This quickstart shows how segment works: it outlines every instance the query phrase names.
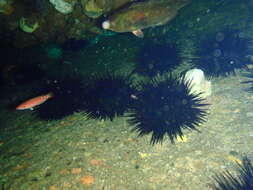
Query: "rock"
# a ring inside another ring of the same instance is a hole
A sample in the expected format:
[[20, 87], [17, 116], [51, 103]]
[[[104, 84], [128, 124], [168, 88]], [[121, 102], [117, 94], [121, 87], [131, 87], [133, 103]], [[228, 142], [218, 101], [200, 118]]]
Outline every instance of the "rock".
[[12, 1], [8, 0], [0, 0], [0, 13], [7, 15], [9, 15], [13, 13], [14, 9], [12, 5]]
[[204, 72], [202, 70], [198, 69], [192, 69], [188, 71], [187, 71], [185, 75], [185, 81], [191, 82], [191, 93], [196, 93], [194, 94], [202, 93], [199, 95], [203, 98], [205, 98], [211, 95], [211, 82], [205, 79]]
[[26, 18], [22, 17], [19, 22], [19, 25], [21, 29], [25, 32], [30, 33], [34, 32], [39, 26], [39, 23], [36, 21], [31, 23], [30, 24]]
[[73, 10], [73, 8], [75, 3], [74, 1], [70, 2], [67, 2], [63, 0], [50, 0], [50, 4], [51, 3], [53, 4], [55, 9], [63, 14], [68, 14], [72, 12]]
[[84, 7], [84, 11], [87, 16], [93, 18], [97, 18], [103, 14], [107, 13], [120, 7], [130, 2], [136, 1], [134, 0], [87, 0], [89, 1], [85, 0], [82, 3]]

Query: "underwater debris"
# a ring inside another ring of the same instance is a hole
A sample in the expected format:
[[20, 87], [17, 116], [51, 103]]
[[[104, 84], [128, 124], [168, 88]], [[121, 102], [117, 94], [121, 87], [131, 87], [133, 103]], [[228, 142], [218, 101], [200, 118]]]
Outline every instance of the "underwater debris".
[[221, 76], [225, 77], [229, 75], [234, 74], [236, 69], [246, 69], [248, 64], [250, 64], [250, 60], [248, 56], [253, 53], [252, 44], [252, 40], [249, 39], [244, 33], [237, 30], [225, 29], [225, 30], [218, 32], [208, 36], [200, 42], [200, 45], [197, 51], [197, 58], [192, 62], [196, 67], [204, 71], [207, 76], [212, 77], [217, 77]]
[[221, 174], [216, 174], [214, 177], [214, 179], [217, 184], [211, 186], [215, 190], [252, 190], [253, 188], [253, 167], [251, 162], [249, 158], [245, 156], [244, 158], [243, 156], [243, 161], [242, 165], [238, 163], [237, 166], [238, 176], [234, 176], [228, 171], [226, 171]]
[[198, 130], [195, 128], [205, 121], [207, 114], [205, 107], [207, 104], [201, 103], [204, 99], [200, 97], [200, 94], [195, 94], [191, 93], [190, 82], [180, 79], [180, 77], [170, 75], [165, 77], [157, 77], [153, 79], [148, 83], [140, 84], [142, 89], [136, 95], [137, 97], [133, 103], [128, 118], [129, 116], [128, 122], [134, 126], [133, 131], [139, 132], [139, 137], [148, 134], [152, 134], [151, 141], [151, 145], [160, 142], [162, 143], [165, 135], [168, 135], [171, 142], [174, 143], [174, 141], [178, 136], [182, 138], [183, 134], [183, 129]]

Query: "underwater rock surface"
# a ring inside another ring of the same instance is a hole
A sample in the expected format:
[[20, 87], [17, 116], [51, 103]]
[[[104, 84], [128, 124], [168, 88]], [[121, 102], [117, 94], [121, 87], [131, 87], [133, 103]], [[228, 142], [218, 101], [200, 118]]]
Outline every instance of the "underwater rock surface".
[[132, 2], [137, 0], [90, 0], [88, 1], [83, 1], [83, 3], [82, 3], [84, 8], [83, 8], [86, 15], [91, 18], [97, 18], [101, 16], [102, 14], [107, 13], [113, 10], [115, 10], [120, 7], [126, 4], [127, 3]]
[[149, 27], [162, 25], [174, 18], [180, 8], [181, 8], [190, 2], [190, 0], [171, 0], [167, 1], [161, 0], [85, 0], [77, 1], [79, 0], [36, 0], [31, 2], [27, 1], [22, 1], [0, 0], [0, 32], [9, 33], [11, 34], [9, 39], [2, 37], [5, 40], [10, 40], [15, 47], [21, 48], [30, 47], [42, 43], [54, 42], [58, 44], [61, 44], [70, 39], [82, 40], [90, 40], [105, 32], [101, 26], [101, 22], [107, 18], [110, 23], [110, 27], [107, 29], [117, 32], [126, 32]]

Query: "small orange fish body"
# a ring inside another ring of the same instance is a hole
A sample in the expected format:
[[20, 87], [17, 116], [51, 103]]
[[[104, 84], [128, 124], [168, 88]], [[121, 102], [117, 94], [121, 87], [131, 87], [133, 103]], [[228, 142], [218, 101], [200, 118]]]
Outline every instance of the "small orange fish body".
[[53, 93], [51, 91], [50, 93], [43, 95], [32, 98], [22, 103], [16, 107], [16, 110], [22, 110], [29, 109], [33, 110], [34, 107], [39, 105], [43, 103], [48, 100], [48, 99], [53, 97]]

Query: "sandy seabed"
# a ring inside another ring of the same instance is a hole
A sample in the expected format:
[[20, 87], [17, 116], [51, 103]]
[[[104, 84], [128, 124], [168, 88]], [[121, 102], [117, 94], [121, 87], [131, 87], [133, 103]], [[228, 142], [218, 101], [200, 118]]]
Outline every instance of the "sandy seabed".
[[113, 121], [100, 121], [88, 119], [85, 113], [76, 113], [61, 120], [55, 121], [40, 121], [31, 111], [15, 112], [5, 109], [10, 100], [2, 98], [1, 112], [0, 157], [0, 187], [4, 190], [8, 189], [13, 190], [60, 190], [64, 189], [69, 190], [89, 189], [100, 190], [169, 190], [207, 190], [211, 189], [210, 185], [215, 183], [212, 176], [227, 169], [236, 174], [236, 163], [242, 162], [242, 156], [247, 155], [251, 160], [253, 156], [252, 148], [253, 144], [253, 92], [247, 91], [251, 84], [242, 82], [249, 79], [241, 75], [212, 80], [212, 96], [206, 100], [210, 103], [207, 121], [198, 128], [202, 132], [190, 131], [185, 131], [186, 142], [178, 142], [171, 144], [167, 138], [162, 145], [158, 144], [153, 146], [149, 144], [150, 136], [138, 137], [136, 133], [131, 132], [131, 128], [124, 117], [117, 118]]

